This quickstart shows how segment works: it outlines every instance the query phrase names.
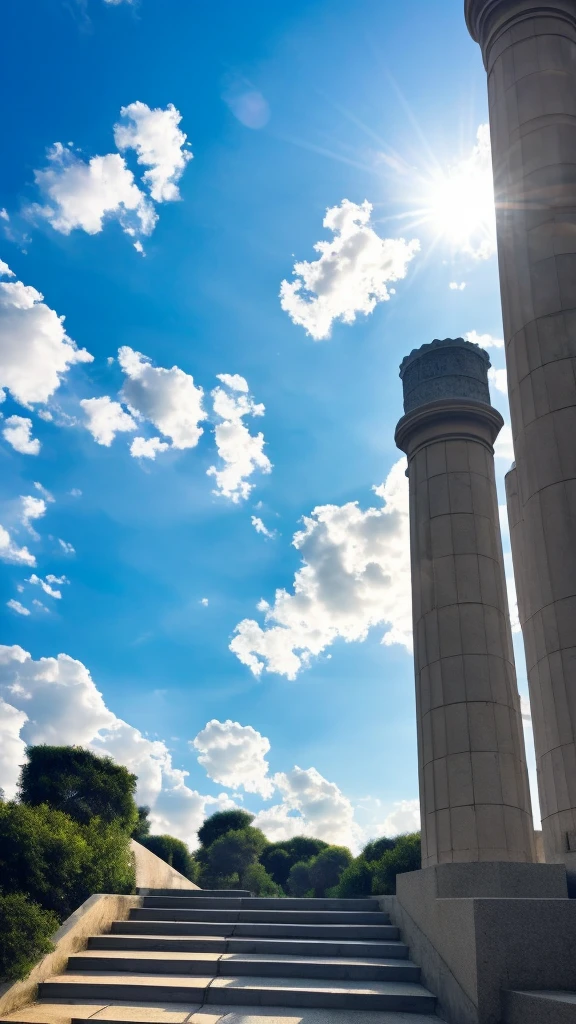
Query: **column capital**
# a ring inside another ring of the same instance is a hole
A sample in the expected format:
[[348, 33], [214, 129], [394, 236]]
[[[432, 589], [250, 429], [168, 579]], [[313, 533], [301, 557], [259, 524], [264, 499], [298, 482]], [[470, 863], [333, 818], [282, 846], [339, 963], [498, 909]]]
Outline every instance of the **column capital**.
[[492, 454], [494, 442], [504, 424], [504, 420], [498, 410], [484, 402], [471, 399], [454, 398], [437, 400], [415, 408], [402, 417], [396, 427], [395, 438], [396, 446], [406, 453], [409, 459], [413, 458], [422, 448], [439, 441], [454, 440], [472, 440], [482, 443]]
[[465, 17], [468, 29], [472, 37], [481, 47], [485, 61], [488, 50], [501, 33], [527, 20], [549, 17], [565, 21], [576, 29], [576, 0], [513, 0], [465, 0]]

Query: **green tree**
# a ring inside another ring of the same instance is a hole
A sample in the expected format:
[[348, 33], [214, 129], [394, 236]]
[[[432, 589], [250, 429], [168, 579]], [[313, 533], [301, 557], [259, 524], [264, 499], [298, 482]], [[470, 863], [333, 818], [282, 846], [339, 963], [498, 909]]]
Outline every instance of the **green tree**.
[[207, 866], [212, 876], [216, 877], [237, 874], [243, 886], [243, 875], [249, 867], [256, 863], [267, 843], [266, 837], [259, 829], [248, 826], [241, 829], [229, 831], [222, 835], [211, 844], [207, 852]]
[[290, 896], [301, 898], [314, 895], [314, 890], [310, 875], [310, 862], [301, 861], [292, 866], [287, 882], [287, 890]]
[[337, 888], [337, 896], [340, 898], [354, 898], [370, 896], [372, 892], [372, 865], [365, 861], [363, 855], [352, 862], [343, 872], [340, 878]]
[[402, 873], [420, 869], [421, 865], [421, 843], [420, 832], [398, 836], [394, 848], [385, 852], [381, 858], [374, 866], [374, 872], [372, 892], [377, 895], [383, 895], [396, 894], [396, 875]]
[[282, 897], [284, 894], [282, 888], [277, 884], [267, 872], [262, 864], [256, 861], [248, 866], [242, 875], [242, 888], [248, 889], [254, 896], [261, 897]]
[[0, 808], [0, 877], [5, 894], [24, 892], [45, 909], [55, 912], [60, 920], [67, 917], [96, 891], [127, 893], [134, 890], [135, 880], [127, 832], [116, 823], [108, 824], [94, 817], [87, 825], [82, 825], [71, 817], [44, 804], [37, 807], [14, 803], [1, 803]]
[[54, 913], [44, 910], [20, 891], [19, 893], [0, 894], [0, 984], [25, 978], [37, 961], [54, 949], [51, 939], [58, 926], [58, 919]]
[[240, 809], [235, 809], [216, 813], [204, 821], [197, 834], [202, 847], [209, 848], [215, 841], [228, 832], [241, 830], [251, 825], [254, 819], [254, 815]]
[[278, 885], [283, 886], [286, 884], [293, 863], [289, 854], [286, 850], [275, 845], [276, 846], [265, 849], [260, 858], [260, 863]]
[[379, 860], [387, 850], [393, 850], [396, 844], [396, 838], [381, 837], [372, 841], [367, 844], [362, 851], [362, 855], [365, 860], [369, 862], [374, 862]]
[[150, 835], [151, 824], [149, 818], [150, 808], [147, 806], [137, 806], [138, 819], [132, 831], [131, 836], [136, 842], [143, 843], [146, 838]]
[[333, 845], [322, 851], [310, 862], [309, 869], [311, 882], [316, 896], [323, 897], [328, 889], [338, 885], [341, 875], [352, 861], [352, 854], [348, 848]]
[[147, 835], [140, 840], [145, 847], [191, 881], [197, 882], [198, 865], [185, 843], [181, 840], [169, 835]]
[[47, 804], [85, 825], [92, 817], [98, 817], [105, 823], [116, 821], [130, 833], [138, 822], [138, 812], [134, 797], [137, 781], [137, 777], [108, 757], [101, 757], [80, 747], [39, 745], [27, 748], [28, 761], [22, 768], [18, 789], [21, 801], [32, 806]]
[[285, 886], [292, 866], [298, 862], [310, 860], [328, 846], [326, 842], [314, 838], [302, 836], [298, 836], [269, 845], [260, 857], [260, 861], [278, 885]]

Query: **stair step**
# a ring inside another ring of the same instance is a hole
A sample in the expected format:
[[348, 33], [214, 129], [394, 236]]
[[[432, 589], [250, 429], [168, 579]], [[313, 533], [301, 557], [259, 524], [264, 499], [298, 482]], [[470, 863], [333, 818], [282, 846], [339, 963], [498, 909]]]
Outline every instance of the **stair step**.
[[41, 984], [39, 994], [42, 999], [75, 999], [130, 1000], [177, 1002], [196, 1001], [209, 1004], [239, 1005], [298, 1006], [332, 1009], [365, 1009], [428, 1013], [434, 1011], [435, 997], [421, 985], [409, 982], [350, 981], [327, 984], [324, 980], [254, 976], [249, 978], [236, 976], [227, 977], [147, 975], [94, 973], [76, 974], [71, 973], [55, 977]]
[[343, 980], [404, 981], [420, 982], [420, 968], [406, 960], [355, 957], [323, 958], [276, 954], [247, 954], [204, 952], [181, 952], [115, 951], [92, 950], [72, 955], [68, 961], [68, 970], [78, 975], [91, 971], [108, 972], [120, 971], [133, 973], [206, 975], [213, 972], [220, 976], [259, 976], [338, 979]]
[[408, 947], [400, 941], [321, 940], [307, 939], [274, 939], [251, 937], [196, 936], [133, 934], [128, 933], [91, 936], [88, 941], [88, 950], [117, 950], [181, 952], [250, 953], [260, 954], [273, 953], [306, 956], [368, 957], [407, 958]]
[[[175, 935], [217, 935], [222, 937], [237, 936], [248, 936], [292, 938], [362, 939], [398, 939], [398, 929], [393, 925], [295, 924], [279, 924], [259, 922], [253, 923], [235, 923], [218, 922], [210, 923], [187, 921], [169, 921], [138, 917], [132, 917], [126, 921], [117, 921], [112, 924], [112, 932], [116, 934], [152, 934]], [[149, 911], [142, 913], [154, 913]]]
[[175, 896], [191, 898], [197, 897], [202, 898], [210, 897], [213, 898], [252, 898], [252, 893], [248, 890], [214, 890], [192, 889], [165, 889], [145, 888], [139, 887], [137, 890], [138, 895], [147, 896]]
[[143, 902], [143, 907], [131, 910], [130, 920], [146, 919], [146, 920], [211, 922], [215, 921], [229, 923], [244, 922], [326, 924], [389, 924], [389, 916], [381, 912], [371, 911], [354, 911], [283, 909], [226, 909], [219, 907], [205, 909], [193, 907], [158, 907], [154, 900], [146, 897]]
[[143, 897], [143, 906], [163, 908], [173, 907], [210, 909], [220, 907], [227, 909], [279, 910], [350, 911], [369, 911], [380, 912], [380, 906], [377, 899], [299, 898], [217, 897], [195, 895], [192, 900], [183, 895], [159, 896], [149, 889]]

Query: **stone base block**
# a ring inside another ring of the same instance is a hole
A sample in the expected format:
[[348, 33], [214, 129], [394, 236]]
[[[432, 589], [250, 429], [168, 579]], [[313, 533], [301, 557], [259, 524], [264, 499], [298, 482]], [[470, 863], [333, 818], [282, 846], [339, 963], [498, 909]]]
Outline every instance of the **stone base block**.
[[576, 901], [567, 898], [566, 877], [561, 865], [497, 863], [473, 863], [435, 866], [397, 877], [397, 897], [381, 897], [381, 904], [401, 930], [403, 940], [409, 945], [411, 956], [422, 968], [423, 982], [438, 997], [441, 1015], [452, 1024], [502, 1024], [505, 1020], [505, 998], [510, 990], [559, 990], [576, 993]]

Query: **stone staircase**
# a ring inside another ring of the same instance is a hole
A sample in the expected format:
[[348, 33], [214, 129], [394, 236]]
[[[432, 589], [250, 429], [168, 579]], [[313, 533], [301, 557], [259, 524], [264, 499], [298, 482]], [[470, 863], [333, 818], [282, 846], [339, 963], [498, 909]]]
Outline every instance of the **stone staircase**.
[[435, 997], [420, 984], [420, 969], [408, 959], [408, 950], [375, 899], [260, 899], [241, 891], [145, 890], [141, 908], [131, 910], [129, 920], [114, 922], [110, 933], [90, 937], [86, 950], [69, 957], [67, 972], [41, 983], [37, 1003], [5, 1018], [35, 1024], [55, 1024], [92, 1018], [116, 1021], [214, 1024], [218, 1021], [251, 1024], [285, 1019], [291, 1022], [383, 1024], [406, 1020], [413, 1024], [435, 1021]]

